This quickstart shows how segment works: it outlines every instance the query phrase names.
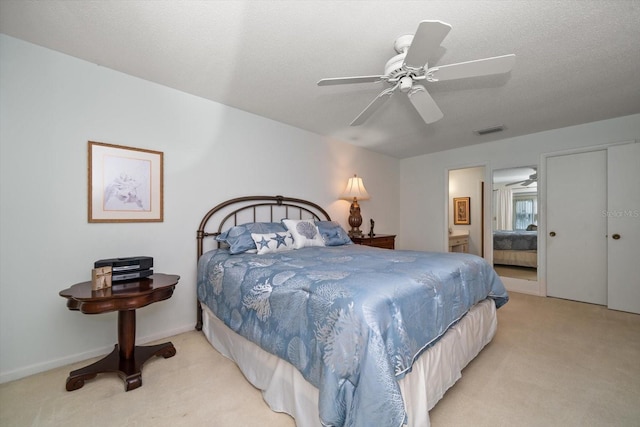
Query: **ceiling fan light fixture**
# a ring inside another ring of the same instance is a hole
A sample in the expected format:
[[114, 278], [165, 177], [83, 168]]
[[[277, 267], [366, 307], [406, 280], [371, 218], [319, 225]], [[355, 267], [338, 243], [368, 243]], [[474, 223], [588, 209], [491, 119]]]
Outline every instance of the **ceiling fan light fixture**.
[[476, 130], [473, 132], [480, 136], [494, 133], [501, 132], [505, 130], [505, 126], [503, 125], [497, 125], [499, 126], [495, 126], [478, 130]]
[[401, 78], [399, 82], [400, 91], [404, 93], [405, 93], [412, 89], [413, 83], [413, 81], [411, 77], [406, 76], [402, 78]]
[[511, 72], [516, 56], [512, 54], [439, 66], [430, 68], [428, 62], [438, 51], [442, 42], [451, 29], [451, 25], [438, 21], [420, 21], [415, 35], [406, 35], [398, 37], [393, 45], [398, 54], [385, 63], [385, 75], [343, 77], [322, 79], [317, 82], [318, 86], [359, 83], [378, 82], [383, 81], [392, 86], [384, 90], [351, 122], [351, 126], [361, 125], [391, 96], [392, 92], [398, 89], [409, 97], [413, 105], [426, 124], [432, 123], [442, 118], [443, 114], [427, 91], [423, 86], [417, 90], [413, 90], [415, 82], [425, 80], [430, 83]]

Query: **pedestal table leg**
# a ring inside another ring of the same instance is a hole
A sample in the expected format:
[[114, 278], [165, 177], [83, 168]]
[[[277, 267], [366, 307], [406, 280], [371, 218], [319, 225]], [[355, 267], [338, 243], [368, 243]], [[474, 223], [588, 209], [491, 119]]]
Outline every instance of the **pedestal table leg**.
[[125, 390], [129, 391], [137, 388], [142, 385], [141, 369], [143, 364], [152, 357], [157, 356], [168, 358], [176, 354], [175, 348], [171, 342], [149, 346], [135, 346], [136, 316], [135, 310], [120, 310], [118, 314], [118, 343], [110, 354], [98, 361], [81, 369], [71, 372], [67, 379], [66, 386], [67, 391], [72, 391], [83, 387], [84, 381], [94, 378], [98, 373], [109, 372], [115, 372], [125, 381]]

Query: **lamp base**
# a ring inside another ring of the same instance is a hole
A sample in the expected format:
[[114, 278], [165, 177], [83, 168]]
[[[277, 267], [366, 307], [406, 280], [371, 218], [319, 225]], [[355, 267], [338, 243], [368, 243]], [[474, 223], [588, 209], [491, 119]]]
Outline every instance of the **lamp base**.
[[349, 214], [348, 222], [351, 227], [348, 233], [350, 237], [363, 237], [363, 233], [359, 228], [362, 223], [362, 217], [360, 212], [360, 208], [356, 198], [355, 197], [350, 207], [350, 216]]
[[348, 233], [349, 237], [356, 237], [360, 238], [364, 237], [364, 233], [360, 230], [349, 230]]

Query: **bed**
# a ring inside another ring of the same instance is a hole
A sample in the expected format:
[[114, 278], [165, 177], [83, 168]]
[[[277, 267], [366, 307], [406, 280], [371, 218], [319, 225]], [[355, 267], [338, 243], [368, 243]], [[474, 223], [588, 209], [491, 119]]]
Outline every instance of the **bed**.
[[495, 264], [537, 268], [537, 231], [526, 231], [518, 230], [514, 231], [508, 230], [493, 231], [493, 263]]
[[483, 259], [473, 255], [390, 250], [352, 244], [345, 232], [320, 206], [306, 200], [276, 196], [251, 196], [228, 200], [211, 209], [204, 217], [197, 232], [198, 262], [198, 328], [202, 330], [214, 348], [237, 364], [249, 382], [262, 391], [265, 400], [273, 410], [290, 414], [299, 426], [429, 426], [428, 412], [461, 375], [462, 370], [494, 336], [497, 326], [496, 309], [508, 301], [508, 296], [497, 274]]

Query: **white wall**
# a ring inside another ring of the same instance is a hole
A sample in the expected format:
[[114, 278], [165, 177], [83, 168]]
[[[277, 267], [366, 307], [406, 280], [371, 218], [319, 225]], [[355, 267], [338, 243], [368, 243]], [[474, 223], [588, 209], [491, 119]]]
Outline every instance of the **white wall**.
[[[379, 233], [397, 233], [399, 226], [399, 161], [197, 97], [192, 96], [5, 36], [0, 34], [0, 378], [2, 382], [111, 351], [117, 339], [117, 314], [111, 313], [91, 316], [68, 310], [58, 292], [75, 283], [88, 280], [95, 259], [140, 255], [154, 256], [155, 271], [179, 274], [181, 279], [171, 299], [138, 310], [137, 336], [140, 343], [192, 329], [195, 323], [196, 230], [203, 215], [216, 204], [229, 198], [251, 194], [284, 195], [309, 199], [323, 206], [345, 227], [350, 203], [337, 198], [354, 172], [362, 177], [372, 198], [361, 204], [365, 222], [374, 216]], [[87, 140], [164, 151], [164, 223], [94, 224], [87, 223]]]
[[[480, 165], [487, 165], [485, 182], [491, 182], [492, 170], [521, 166], [539, 165], [542, 156], [550, 153], [601, 145], [610, 143], [640, 139], [640, 114], [634, 115], [549, 131], [420, 156], [402, 160], [400, 168], [400, 200], [402, 208], [398, 233], [397, 247], [404, 249], [446, 251], [447, 232], [446, 183], [447, 170]], [[485, 235], [490, 235], [490, 211], [485, 219]], [[485, 191], [490, 190], [490, 186], [485, 186]]]

